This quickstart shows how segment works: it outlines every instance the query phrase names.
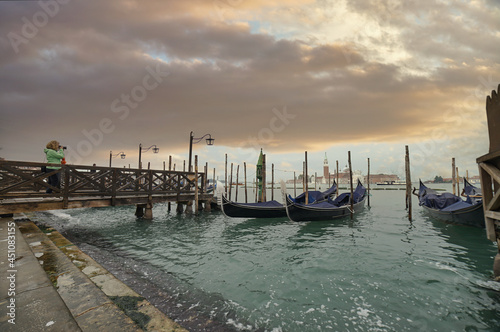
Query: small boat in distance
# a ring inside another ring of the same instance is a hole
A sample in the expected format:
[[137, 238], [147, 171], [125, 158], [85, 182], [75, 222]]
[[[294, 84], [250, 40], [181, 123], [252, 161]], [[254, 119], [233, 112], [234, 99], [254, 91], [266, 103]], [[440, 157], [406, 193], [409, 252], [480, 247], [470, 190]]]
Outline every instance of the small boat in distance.
[[[458, 196], [448, 192], [439, 193], [435, 190], [429, 188], [424, 185], [421, 180], [418, 195], [413, 193], [419, 197], [419, 205], [423, 207], [425, 211], [437, 219], [447, 222], [485, 228], [483, 205], [482, 198], [482, 194], [480, 189], [472, 185], [464, 178], [464, 188], [461, 196], [468, 197], [464, 200]], [[415, 187], [414, 192], [417, 191]]]
[[[350, 204], [351, 192], [340, 194], [335, 200], [328, 196], [328, 199], [321, 201], [316, 201], [311, 204], [307, 204], [300, 202], [298, 202], [289, 195], [285, 194], [286, 200], [286, 211], [288, 216], [291, 221], [322, 221], [335, 219], [350, 215], [351, 211], [351, 206]], [[358, 184], [353, 193], [353, 212], [358, 212], [363, 210], [366, 198], [366, 189], [358, 179]]]
[[406, 185], [406, 182], [398, 181], [383, 181], [385, 182], [380, 182], [376, 184], [378, 185]]

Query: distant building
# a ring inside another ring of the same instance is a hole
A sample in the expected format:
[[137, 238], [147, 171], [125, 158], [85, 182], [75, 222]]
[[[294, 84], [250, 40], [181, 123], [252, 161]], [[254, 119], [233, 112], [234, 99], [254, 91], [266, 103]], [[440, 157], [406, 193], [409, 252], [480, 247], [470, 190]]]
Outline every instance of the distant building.
[[[330, 173], [329, 169], [329, 165], [326, 154], [325, 152], [325, 156], [323, 164], [323, 176], [321, 177], [317, 176], [316, 181], [318, 183], [329, 184], [327, 183], [333, 184], [334, 181], [337, 181], [337, 176], [336, 172]], [[338, 184], [349, 184], [350, 176], [349, 172], [349, 168], [347, 166], [341, 171], [339, 171], [338, 178]], [[353, 183], [356, 184], [358, 180], [363, 181], [364, 179], [360, 170], [353, 170]]]
[[[385, 183], [389, 183], [387, 184], [393, 183], [400, 182], [400, 178], [397, 175], [393, 174], [370, 174], [370, 184]], [[364, 183], [368, 183], [367, 176], [366, 178], [365, 176]]]

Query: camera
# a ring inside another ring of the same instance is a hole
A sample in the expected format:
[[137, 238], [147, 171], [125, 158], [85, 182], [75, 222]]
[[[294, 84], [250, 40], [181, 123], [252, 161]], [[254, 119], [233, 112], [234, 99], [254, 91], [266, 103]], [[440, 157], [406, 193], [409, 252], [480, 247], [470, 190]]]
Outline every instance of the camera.
[[65, 150], [68, 148], [66, 146], [59, 146], [59, 148], [63, 148], [61, 149]]

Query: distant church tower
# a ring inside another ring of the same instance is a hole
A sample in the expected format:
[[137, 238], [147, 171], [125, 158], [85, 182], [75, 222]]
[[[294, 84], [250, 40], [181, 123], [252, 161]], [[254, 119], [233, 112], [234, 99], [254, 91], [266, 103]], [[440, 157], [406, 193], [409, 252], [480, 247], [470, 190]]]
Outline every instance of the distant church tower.
[[329, 171], [329, 167], [326, 153], [325, 151], [324, 166], [324, 172], [323, 177], [324, 175], [324, 182], [325, 180], [327, 184], [329, 179], [330, 174]]

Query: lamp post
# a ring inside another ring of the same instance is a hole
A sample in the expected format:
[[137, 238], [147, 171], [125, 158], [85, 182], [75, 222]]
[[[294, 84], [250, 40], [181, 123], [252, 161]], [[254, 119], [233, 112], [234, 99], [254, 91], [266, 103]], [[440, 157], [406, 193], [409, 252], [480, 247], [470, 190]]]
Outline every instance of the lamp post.
[[191, 130], [190, 135], [189, 152], [188, 171], [191, 172], [192, 170], [192, 163], [191, 165], [192, 157], [192, 145], [198, 143], [204, 138], [208, 136], [208, 137], [206, 140], [207, 145], [209, 145], [210, 146], [214, 144], [214, 140], [211, 136], [211, 134], [206, 134], [199, 138], [194, 138], [194, 135], [192, 131]]
[[151, 145], [150, 147], [146, 148], [142, 148], [142, 144], [139, 144], [139, 169], [143, 168], [142, 167], [141, 160], [141, 154], [144, 150], [144, 152], [148, 152], [152, 147], [153, 149], [153, 153], [157, 153], [159, 152], [159, 148], [155, 145]]
[[112, 151], [110, 151], [109, 167], [111, 167], [112, 163], [112, 158], [117, 157], [119, 154], [121, 158], [121, 159], [125, 159], [126, 155], [125, 156], [124, 152], [121, 152], [115, 155], [112, 154]]

